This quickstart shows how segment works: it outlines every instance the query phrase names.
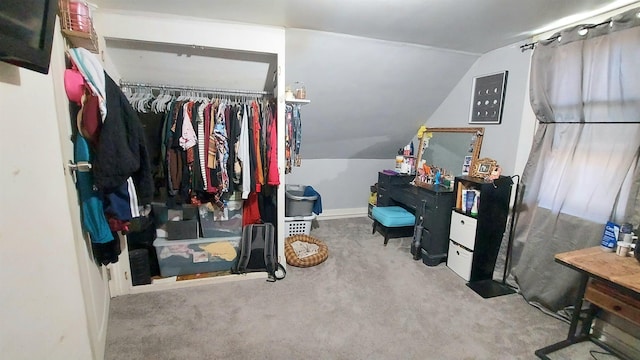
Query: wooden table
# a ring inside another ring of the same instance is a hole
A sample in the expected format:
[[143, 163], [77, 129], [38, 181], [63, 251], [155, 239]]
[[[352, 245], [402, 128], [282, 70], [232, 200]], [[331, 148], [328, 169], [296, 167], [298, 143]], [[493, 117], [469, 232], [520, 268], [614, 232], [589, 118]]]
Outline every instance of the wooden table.
[[[640, 264], [634, 257], [621, 257], [612, 252], [604, 252], [599, 246], [556, 254], [554, 261], [580, 272], [581, 276], [579, 289], [574, 304], [574, 310], [567, 339], [557, 343], [538, 350], [534, 353], [541, 359], [551, 359], [546, 355], [579, 342], [589, 340], [594, 342], [622, 358], [627, 357], [595, 339], [590, 338], [589, 332], [593, 318], [599, 309], [611, 311], [628, 320], [636, 323], [640, 322]], [[586, 298], [592, 305], [585, 318], [581, 319], [582, 303]], [[582, 324], [579, 332], [576, 331], [581, 320]]]

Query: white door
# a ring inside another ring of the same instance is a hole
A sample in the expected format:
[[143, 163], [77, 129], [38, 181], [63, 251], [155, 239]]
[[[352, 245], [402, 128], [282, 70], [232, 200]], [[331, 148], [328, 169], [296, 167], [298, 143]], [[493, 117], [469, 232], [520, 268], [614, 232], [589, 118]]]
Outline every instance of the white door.
[[[108, 320], [109, 302], [110, 300], [106, 268], [94, 262], [91, 247], [91, 243], [87, 235], [83, 233], [81, 225], [81, 211], [75, 185], [73, 172], [66, 168], [65, 172], [66, 176], [66, 189], [74, 235], [74, 240], [79, 267], [88, 325], [89, 338], [93, 354], [93, 359], [100, 360], [104, 358], [104, 353]], [[64, 40], [57, 30], [54, 42], [50, 72], [53, 78], [56, 107], [59, 131], [62, 147], [62, 156], [68, 162], [73, 160], [73, 144], [71, 140], [72, 128], [72, 122], [69, 112], [69, 105], [64, 88], [64, 81], [65, 57], [61, 54], [65, 52]]]

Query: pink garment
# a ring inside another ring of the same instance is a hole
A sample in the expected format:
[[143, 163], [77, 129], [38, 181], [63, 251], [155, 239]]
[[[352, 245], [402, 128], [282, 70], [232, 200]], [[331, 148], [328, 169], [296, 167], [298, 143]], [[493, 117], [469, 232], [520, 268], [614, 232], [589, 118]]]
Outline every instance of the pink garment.
[[70, 69], [66, 69], [64, 73], [64, 81], [65, 89], [68, 99], [72, 101], [81, 106], [82, 104], [82, 97], [84, 93], [85, 85], [84, 79], [79, 71], [75, 67]]
[[193, 102], [190, 102], [183, 105], [182, 133], [179, 139], [179, 145], [185, 150], [191, 149], [193, 147], [197, 144], [197, 137], [191, 121], [191, 113]]

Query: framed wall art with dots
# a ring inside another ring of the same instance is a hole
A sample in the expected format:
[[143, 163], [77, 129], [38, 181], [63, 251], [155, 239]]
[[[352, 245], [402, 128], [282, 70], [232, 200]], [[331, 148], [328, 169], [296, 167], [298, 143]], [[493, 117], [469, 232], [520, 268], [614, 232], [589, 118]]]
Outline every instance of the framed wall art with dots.
[[469, 123], [476, 124], [501, 124], [508, 71], [500, 72], [481, 76], [473, 78]]

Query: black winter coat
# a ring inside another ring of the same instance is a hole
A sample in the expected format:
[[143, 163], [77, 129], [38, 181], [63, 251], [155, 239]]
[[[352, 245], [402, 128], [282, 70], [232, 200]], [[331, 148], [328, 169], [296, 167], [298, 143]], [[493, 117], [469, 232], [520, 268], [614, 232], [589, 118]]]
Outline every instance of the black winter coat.
[[151, 203], [154, 189], [149, 158], [145, 142], [145, 134], [141, 123], [136, 113], [118, 86], [105, 71], [105, 87], [107, 114], [101, 130], [93, 166], [94, 182], [98, 189], [104, 193], [108, 193], [132, 177], [135, 185], [139, 204], [143, 205]]

